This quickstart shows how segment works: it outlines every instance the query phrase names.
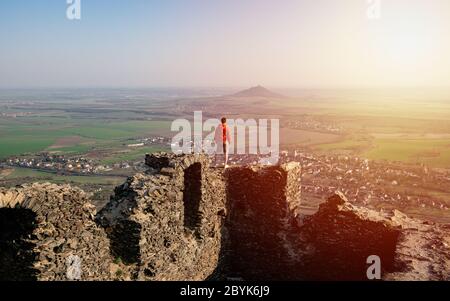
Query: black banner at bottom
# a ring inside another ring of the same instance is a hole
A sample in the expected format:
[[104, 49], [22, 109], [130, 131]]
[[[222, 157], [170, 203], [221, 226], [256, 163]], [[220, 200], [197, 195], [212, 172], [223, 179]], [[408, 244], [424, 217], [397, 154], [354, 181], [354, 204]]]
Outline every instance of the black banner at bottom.
[[2, 293], [14, 292], [14, 296], [28, 295], [33, 298], [42, 297], [46, 300], [52, 299], [61, 300], [68, 298], [82, 300], [96, 295], [102, 299], [119, 297], [129, 299], [134, 297], [147, 300], [154, 300], [157, 295], [159, 300], [169, 299], [181, 300], [191, 298], [198, 300], [233, 300], [237, 299], [260, 300], [281, 300], [295, 296], [295, 300], [310, 299], [305, 296], [313, 296], [314, 299], [329, 296], [350, 299], [364, 300], [368, 298], [377, 298], [384, 299], [388, 296], [398, 295], [404, 297], [414, 296], [429, 292], [433, 294], [448, 293], [450, 286], [450, 282], [266, 282], [262, 283], [250, 282], [35, 282], [2, 282], [0, 286]]

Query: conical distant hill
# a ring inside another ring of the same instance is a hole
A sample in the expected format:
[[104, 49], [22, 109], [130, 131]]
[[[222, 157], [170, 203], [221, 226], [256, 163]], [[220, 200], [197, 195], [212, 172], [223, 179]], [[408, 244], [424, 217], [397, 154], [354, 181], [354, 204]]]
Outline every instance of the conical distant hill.
[[231, 96], [238, 97], [255, 97], [274, 98], [286, 98], [286, 96], [273, 92], [261, 86], [257, 86], [246, 90], [241, 91]]

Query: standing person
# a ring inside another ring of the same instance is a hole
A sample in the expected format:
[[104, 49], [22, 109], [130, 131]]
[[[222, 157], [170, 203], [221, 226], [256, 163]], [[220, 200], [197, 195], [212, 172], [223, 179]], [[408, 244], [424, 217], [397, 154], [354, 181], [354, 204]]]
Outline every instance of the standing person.
[[229, 145], [231, 142], [231, 138], [230, 131], [227, 124], [227, 120], [224, 116], [221, 120], [221, 124], [217, 127], [215, 135], [216, 147], [217, 147], [216, 154], [217, 156], [217, 152], [221, 150], [220, 149], [221, 146], [223, 151], [224, 157], [224, 168], [228, 168], [229, 150]]

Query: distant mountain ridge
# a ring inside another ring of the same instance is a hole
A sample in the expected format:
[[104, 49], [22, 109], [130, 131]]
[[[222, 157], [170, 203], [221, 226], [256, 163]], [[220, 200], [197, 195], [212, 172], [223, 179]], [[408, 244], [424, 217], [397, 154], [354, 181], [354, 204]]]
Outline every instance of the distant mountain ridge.
[[237, 97], [254, 97], [275, 98], [279, 98], [277, 99], [283, 98], [287, 98], [286, 96], [273, 92], [269, 90], [262, 86], [259, 85], [254, 87], [244, 90], [232, 95], [232, 96]]

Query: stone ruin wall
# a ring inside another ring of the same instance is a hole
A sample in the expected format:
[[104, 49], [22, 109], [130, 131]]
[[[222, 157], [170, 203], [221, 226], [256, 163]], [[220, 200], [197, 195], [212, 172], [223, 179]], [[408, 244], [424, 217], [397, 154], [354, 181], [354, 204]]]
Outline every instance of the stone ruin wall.
[[226, 170], [211, 168], [207, 157], [202, 155], [181, 156], [158, 154], [146, 157], [149, 171], [134, 176], [117, 188], [108, 205], [97, 214], [84, 193], [78, 189], [48, 184], [33, 184], [8, 190], [0, 189], [0, 280], [68, 280], [68, 257], [78, 256], [82, 261], [82, 273], [79, 280], [199, 280], [234, 279], [257, 280], [366, 280], [367, 256], [380, 255], [383, 263], [383, 280], [450, 280], [450, 228], [410, 219], [397, 211], [385, 214], [353, 206], [339, 193], [324, 202], [316, 214], [306, 217], [300, 213], [301, 187], [301, 167], [296, 163], [270, 167], [234, 167]]
[[162, 156], [154, 155], [146, 157], [146, 162], [150, 169], [147, 174], [138, 174], [116, 189], [116, 195], [106, 207], [100, 212], [97, 218], [100, 224], [106, 228], [111, 241], [112, 255], [132, 265], [129, 278], [143, 280], [203, 280], [213, 273], [218, 264], [222, 238], [222, 217], [225, 206], [225, 189], [221, 172], [210, 169], [207, 157], [201, 156]]
[[299, 248], [306, 251], [300, 264], [307, 279], [320, 280], [367, 280], [366, 272], [368, 265], [366, 261], [367, 257], [375, 254], [381, 258], [382, 280], [400, 280], [404, 281], [415, 280], [425, 281], [450, 280], [450, 249], [448, 243], [450, 236], [450, 230], [448, 226], [413, 219], [396, 210], [390, 212], [382, 213], [365, 208], [352, 205], [343, 194], [338, 192], [321, 205], [317, 213], [302, 219], [299, 224], [299, 234], [294, 237], [299, 243]]
[[252, 280], [281, 280], [285, 278], [287, 272], [291, 269], [295, 255], [287, 235], [291, 230], [295, 218], [299, 211], [301, 191], [301, 169], [299, 163], [293, 163], [274, 167], [245, 167], [229, 169], [226, 173], [227, 186], [228, 214], [225, 225], [228, 234], [227, 241], [227, 251], [224, 255], [225, 259], [224, 267], [225, 273], [234, 278]]
[[317, 281], [334, 280], [345, 281], [350, 280], [362, 281], [367, 280], [368, 258], [373, 255], [381, 258], [382, 280], [450, 280], [450, 232], [448, 227], [409, 218], [397, 210], [383, 214], [372, 210], [352, 205], [343, 194], [338, 192], [323, 203], [315, 215], [305, 216], [300, 213], [301, 169], [299, 165], [292, 163], [276, 167], [248, 167], [231, 169], [226, 173], [228, 213], [225, 226], [229, 235], [225, 243], [227, 246], [225, 254], [224, 275], [233, 279], [258, 280], [309, 280]]
[[[34, 184], [8, 190], [0, 188], [0, 280], [40, 280], [44, 281], [63, 280], [87, 280], [106, 279], [110, 277], [110, 270], [109, 242], [103, 229], [97, 226], [94, 221], [95, 207], [91, 205], [84, 191], [67, 186], [60, 186], [49, 184]], [[79, 273], [74, 269], [79, 262], [81, 268]]]

